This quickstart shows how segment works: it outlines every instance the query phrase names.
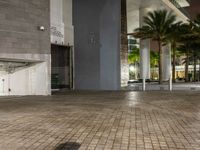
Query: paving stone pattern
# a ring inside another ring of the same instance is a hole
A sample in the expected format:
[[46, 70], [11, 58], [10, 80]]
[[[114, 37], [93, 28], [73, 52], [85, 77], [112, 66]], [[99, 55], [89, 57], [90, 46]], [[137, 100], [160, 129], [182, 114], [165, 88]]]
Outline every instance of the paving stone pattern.
[[55, 95], [50, 97], [35, 96], [23, 97], [4, 97], [0, 98], [0, 150], [111, 150], [109, 149], [118, 150], [169, 150], [200, 150], [200, 93], [190, 92], [178, 92], [174, 93], [160, 92], [75, 92]]

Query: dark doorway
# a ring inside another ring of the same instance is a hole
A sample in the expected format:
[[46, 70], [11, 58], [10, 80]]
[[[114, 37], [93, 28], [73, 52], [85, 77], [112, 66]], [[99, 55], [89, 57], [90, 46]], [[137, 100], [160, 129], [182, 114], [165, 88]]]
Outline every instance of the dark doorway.
[[72, 49], [70, 46], [66, 46], [53, 44], [51, 46], [51, 82], [51, 86], [52, 90], [58, 90], [69, 89], [73, 88], [73, 65]]

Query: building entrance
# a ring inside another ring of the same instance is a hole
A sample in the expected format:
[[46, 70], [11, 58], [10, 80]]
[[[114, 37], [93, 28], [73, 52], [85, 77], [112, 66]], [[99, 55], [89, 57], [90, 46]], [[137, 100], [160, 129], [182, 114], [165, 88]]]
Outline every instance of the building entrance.
[[53, 91], [58, 90], [65, 90], [72, 89], [73, 87], [73, 62], [72, 48], [68, 46], [67, 46], [52, 44], [51, 47], [51, 87]]

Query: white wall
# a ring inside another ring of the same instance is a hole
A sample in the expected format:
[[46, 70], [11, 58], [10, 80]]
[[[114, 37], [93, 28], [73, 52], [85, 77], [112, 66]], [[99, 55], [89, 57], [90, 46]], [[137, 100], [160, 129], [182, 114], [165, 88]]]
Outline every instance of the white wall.
[[62, 18], [63, 14], [62, 8], [63, 2], [62, 4], [63, 0], [51, 0], [50, 3], [50, 10], [51, 24], [50, 22], [51, 30], [51, 42], [53, 43], [60, 44], [64, 44], [64, 29], [63, 16]]
[[4, 89], [5, 84], [4, 81], [5, 79], [2, 77], [6, 74], [5, 73], [4, 71], [0, 71], [0, 96], [3, 95], [4, 95], [4, 91], [5, 87]]
[[72, 23], [72, 0], [51, 0], [50, 14], [51, 18], [51, 43], [65, 45], [70, 45], [70, 46], [74, 45], [74, 31]]
[[[0, 59], [3, 58], [7, 58], [7, 61], [11, 60], [12, 61], [29, 62], [37, 62], [37, 64], [21, 69], [19, 69], [13, 73], [9, 75], [8, 73], [0, 71], [0, 91], [4, 90], [4, 93], [0, 92], [0, 95], [50, 95], [51, 93], [51, 56], [48, 54], [20, 54], [22, 53], [17, 54], [13, 54], [1, 53], [0, 55]], [[4, 87], [3, 89], [2, 89], [3, 85], [1, 81], [3, 80], [1, 79], [5, 79], [4, 83]], [[11, 90], [11, 92], [8, 92], [9, 87]]]
[[[10, 74], [6, 73], [4, 73], [0, 74], [0, 95], [49, 95], [49, 92], [45, 85], [48, 83], [47, 68], [47, 63], [45, 62], [43, 62], [27, 68], [24, 68], [15, 72]], [[9, 89], [11, 89], [10, 93], [9, 90]], [[2, 81], [4, 78], [4, 82]]]
[[74, 31], [72, 16], [72, 0], [63, 0], [63, 20], [65, 28], [64, 35], [64, 41], [65, 45], [68, 45], [73, 46], [74, 44]]

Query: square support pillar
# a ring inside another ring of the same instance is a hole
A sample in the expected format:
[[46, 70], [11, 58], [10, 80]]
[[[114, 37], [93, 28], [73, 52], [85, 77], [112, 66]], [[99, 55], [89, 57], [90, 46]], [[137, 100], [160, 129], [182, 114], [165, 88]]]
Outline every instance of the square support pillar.
[[85, 0], [73, 0], [73, 14], [74, 36], [74, 59], [75, 65], [75, 89], [82, 90], [120, 90], [120, 38], [121, 4], [121, 0]]
[[120, 54], [121, 58], [120, 57], [121, 61], [121, 87], [123, 87], [127, 86], [127, 85], [129, 78], [129, 72], [128, 55], [128, 46], [127, 29], [127, 1], [125, 0], [121, 0], [121, 50]]
[[163, 57], [162, 63], [163, 67], [162, 65], [163, 71], [162, 69], [163, 73], [163, 81], [168, 81], [171, 77], [171, 73], [172, 69], [171, 64], [171, 44], [168, 44], [162, 47], [163, 55], [162, 53]]
[[[140, 40], [140, 78], [145, 79], [143, 78], [147, 79], [150, 79], [150, 39], [143, 39], [145, 40]], [[143, 18], [147, 13], [149, 11], [146, 9], [140, 9], [139, 15], [140, 19], [139, 17], [140, 21], [140, 27], [142, 27], [144, 25]]]

